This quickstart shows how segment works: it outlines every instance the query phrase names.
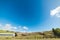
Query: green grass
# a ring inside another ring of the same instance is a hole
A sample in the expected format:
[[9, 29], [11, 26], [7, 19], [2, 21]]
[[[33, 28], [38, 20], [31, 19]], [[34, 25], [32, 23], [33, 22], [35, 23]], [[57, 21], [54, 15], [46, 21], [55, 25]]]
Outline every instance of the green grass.
[[[0, 40], [60, 40], [60, 38], [50, 38], [51, 35], [50, 34], [52, 34], [52, 36], [53, 36], [52, 32], [49, 31], [49, 32], [44, 32], [45, 33], [45, 35], [41, 35], [42, 34], [37, 32], [37, 33], [30, 33], [30, 34], [27, 34], [24, 36], [25, 35], [19, 34], [18, 32], [16, 37], [0, 37]], [[0, 30], [0, 33], [16, 33], [12, 31]], [[43, 38], [45, 36], [49, 37], [49, 38]], [[49, 35], [50, 35], [50, 36]]]
[[56, 38], [51, 39], [49, 38], [47, 39], [0, 39], [1, 40], [60, 40], [59, 38], [54, 39]]
[[12, 31], [4, 30], [0, 30], [0, 33], [15, 33]]

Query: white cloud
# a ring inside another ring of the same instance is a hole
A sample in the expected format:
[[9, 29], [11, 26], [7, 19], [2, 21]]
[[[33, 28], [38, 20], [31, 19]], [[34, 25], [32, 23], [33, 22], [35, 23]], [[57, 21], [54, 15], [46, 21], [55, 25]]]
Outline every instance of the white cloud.
[[6, 24], [4, 25], [0, 24], [0, 30], [7, 30], [12, 31], [16, 31], [17, 27], [15, 27], [10, 24]]
[[59, 6], [54, 9], [50, 11], [50, 15], [53, 16], [60, 17], [60, 6]]
[[25, 30], [29, 30], [28, 29], [26, 26], [20, 27], [22, 26], [16, 26], [18, 27], [13, 26], [10, 24], [6, 24], [4, 25], [0, 24], [0, 30], [5, 30], [12, 31], [16, 31], [21, 32]]
[[28, 29], [25, 25], [23, 28], [24, 30], [28, 30]]
[[2, 26], [2, 30], [7, 30], [12, 31], [16, 31], [17, 27], [15, 27], [10, 24], [4, 24], [6, 25]]
[[0, 24], [0, 28], [2, 25], [3, 24]]

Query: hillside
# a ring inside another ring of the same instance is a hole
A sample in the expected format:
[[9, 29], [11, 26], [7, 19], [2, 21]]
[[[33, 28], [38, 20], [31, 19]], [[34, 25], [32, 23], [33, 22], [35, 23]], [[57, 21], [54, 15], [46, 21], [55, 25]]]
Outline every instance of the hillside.
[[27, 39], [25, 38], [30, 39], [32, 38], [32, 39], [36, 38], [40, 39], [41, 38], [54, 38], [53, 32], [51, 31], [46, 31], [42, 33], [41, 32], [37, 32], [25, 33], [19, 33], [18, 31], [16, 38], [20, 39], [24, 38]]
[[45, 38], [55, 38], [54, 33], [53, 35], [53, 31], [49, 31], [39, 32], [34, 32], [28, 33], [16, 32], [3, 30], [0, 30], [0, 33], [16, 33], [17, 36], [13, 37], [16, 39], [34, 39], [38, 38], [36, 39]]
[[0, 33], [15, 33], [12, 31], [4, 30], [0, 30]]

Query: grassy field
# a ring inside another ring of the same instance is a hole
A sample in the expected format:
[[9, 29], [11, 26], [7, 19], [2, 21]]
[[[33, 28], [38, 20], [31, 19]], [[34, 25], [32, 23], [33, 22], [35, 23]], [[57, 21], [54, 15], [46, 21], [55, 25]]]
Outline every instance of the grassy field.
[[60, 40], [60, 39], [56, 38], [57, 39], [54, 38], [52, 39], [0, 39], [1, 40]]
[[[16, 31], [17, 36], [13, 37], [1, 37], [0, 35], [0, 40], [60, 40], [60, 38], [54, 38], [53, 34], [51, 33], [53, 32], [47, 31], [49, 32], [44, 32], [44, 36], [43, 33], [39, 32], [29, 33], [25, 33], [25, 34], [17, 32]], [[9, 31], [0, 30], [0, 33], [15, 33], [15, 32]]]

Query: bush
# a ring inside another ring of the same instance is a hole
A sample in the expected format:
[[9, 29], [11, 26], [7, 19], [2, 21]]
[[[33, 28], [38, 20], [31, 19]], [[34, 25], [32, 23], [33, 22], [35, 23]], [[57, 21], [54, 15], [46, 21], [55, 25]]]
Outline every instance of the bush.
[[55, 37], [59, 37], [60, 39], [60, 28], [56, 28], [56, 29], [53, 28], [52, 30]]

